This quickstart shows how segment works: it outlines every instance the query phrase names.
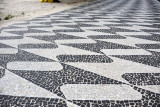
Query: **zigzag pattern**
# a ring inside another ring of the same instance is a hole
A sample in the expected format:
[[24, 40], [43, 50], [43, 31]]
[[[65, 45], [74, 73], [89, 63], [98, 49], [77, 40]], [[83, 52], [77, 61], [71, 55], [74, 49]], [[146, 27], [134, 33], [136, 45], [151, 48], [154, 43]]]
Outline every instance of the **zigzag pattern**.
[[156, 0], [97, 0], [87, 4], [68, 10], [53, 14], [36, 18], [22, 23], [17, 23], [10, 26], [0, 29], [0, 83], [2, 88], [0, 91], [0, 106], [5, 107], [15, 106], [18, 107], [24, 106], [28, 107], [35, 106], [40, 106], [73, 107], [96, 107], [119, 106], [149, 106], [156, 107], [160, 106], [160, 35], [160, 3]]

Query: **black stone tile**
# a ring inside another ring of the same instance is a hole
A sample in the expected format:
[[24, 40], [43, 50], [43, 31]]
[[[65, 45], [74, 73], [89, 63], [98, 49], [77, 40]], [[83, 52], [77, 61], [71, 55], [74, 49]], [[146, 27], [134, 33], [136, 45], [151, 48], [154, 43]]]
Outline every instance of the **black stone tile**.
[[141, 48], [144, 49], [160, 49], [160, 43], [158, 44], [136, 44], [136, 46]]
[[142, 86], [149, 85], [160, 85], [160, 73], [126, 73], [121, 76], [131, 84], [136, 85], [144, 85]]
[[95, 29], [90, 31], [94, 31], [106, 33], [116, 34], [116, 32], [138, 32], [138, 31], [126, 29], [117, 28], [113, 27], [109, 28], [111, 29], [104, 29], [106, 28], [102, 29]]
[[137, 35], [138, 36], [133, 35], [130, 37], [133, 37], [143, 39], [155, 41], [158, 41], [159, 43], [160, 39], [160, 35], [156, 34], [152, 34], [151, 36], [147, 36]]
[[147, 65], [156, 67], [160, 67], [160, 56], [154, 55], [114, 55], [114, 57], [121, 58], [122, 59], [129, 60], [135, 62], [141, 63]]
[[42, 61], [47, 62], [53, 62], [55, 61], [44, 57], [43, 57], [30, 53], [19, 49], [18, 52], [19, 53], [13, 54], [0, 54], [0, 65], [4, 67], [5, 68], [6, 68], [6, 64], [9, 62], [18, 61], [25, 61], [40, 62], [44, 62]]
[[29, 48], [33, 49], [37, 48], [38, 49], [42, 49], [40, 48], [45, 49], [52, 49], [57, 48], [59, 47], [55, 44], [49, 44], [45, 43], [47, 44], [22, 44], [18, 45], [18, 48], [21, 49], [31, 49]]
[[0, 43], [0, 48], [14, 48], [10, 46], [5, 44]]
[[50, 107], [48, 106], [53, 107], [67, 107], [66, 102], [64, 100], [60, 99], [45, 98], [29, 97], [22, 97], [12, 96], [4, 95], [0, 95], [0, 106], [3, 107], [41, 107], [39, 106], [43, 107], [41, 106], [46, 107]]
[[58, 56], [57, 57], [60, 62], [82, 62], [97, 63], [110, 63], [114, 61], [110, 58], [104, 55], [60, 55]]
[[16, 31], [8, 31], [6, 32], [19, 35], [23, 35], [22, 36], [26, 33], [49, 33], [49, 31], [45, 31], [44, 29], [44, 31], [42, 30], [28, 29], [29, 30], [19, 31], [14, 30]]
[[94, 35], [90, 36], [86, 36], [92, 39], [125, 39], [127, 38], [119, 35]]

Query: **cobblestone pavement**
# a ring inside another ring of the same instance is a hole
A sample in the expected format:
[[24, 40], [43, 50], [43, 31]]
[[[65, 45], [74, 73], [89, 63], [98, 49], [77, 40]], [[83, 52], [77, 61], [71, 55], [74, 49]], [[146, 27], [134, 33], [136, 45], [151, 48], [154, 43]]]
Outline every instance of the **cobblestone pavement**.
[[40, 106], [53, 107], [104, 107], [111, 106], [115, 107], [124, 106], [133, 106], [156, 107], [160, 106], [160, 3], [156, 0], [97, 0], [88, 4], [58, 13], [36, 18], [23, 23], [19, 23], [0, 29], [0, 106], [3, 107], [36, 107]]

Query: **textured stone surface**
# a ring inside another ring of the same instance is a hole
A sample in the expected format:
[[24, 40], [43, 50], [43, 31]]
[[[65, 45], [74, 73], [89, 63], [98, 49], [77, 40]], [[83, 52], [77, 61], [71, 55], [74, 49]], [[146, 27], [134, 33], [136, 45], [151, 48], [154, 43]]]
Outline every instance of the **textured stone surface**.
[[160, 32], [160, 3], [156, 0], [96, 0], [89, 3], [69, 10], [36, 18], [25, 22], [19, 23], [0, 29], [0, 106], [5, 107], [20, 106], [32, 107], [30, 106], [65, 107], [86, 107], [131, 106], [156, 107], [160, 106]]

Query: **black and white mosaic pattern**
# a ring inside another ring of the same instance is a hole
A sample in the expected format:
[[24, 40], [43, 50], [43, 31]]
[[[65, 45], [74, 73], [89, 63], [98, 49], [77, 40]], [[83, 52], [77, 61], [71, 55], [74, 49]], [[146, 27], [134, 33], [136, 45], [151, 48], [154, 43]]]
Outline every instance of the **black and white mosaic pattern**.
[[40, 17], [20, 23], [17, 23], [0, 29], [0, 107], [39, 107], [43, 106], [48, 107], [106, 107], [110, 106], [115, 107], [127, 106], [146, 107], [156, 107], [160, 106], [160, 3], [156, 0], [96, 0], [87, 4], [65, 11]]

